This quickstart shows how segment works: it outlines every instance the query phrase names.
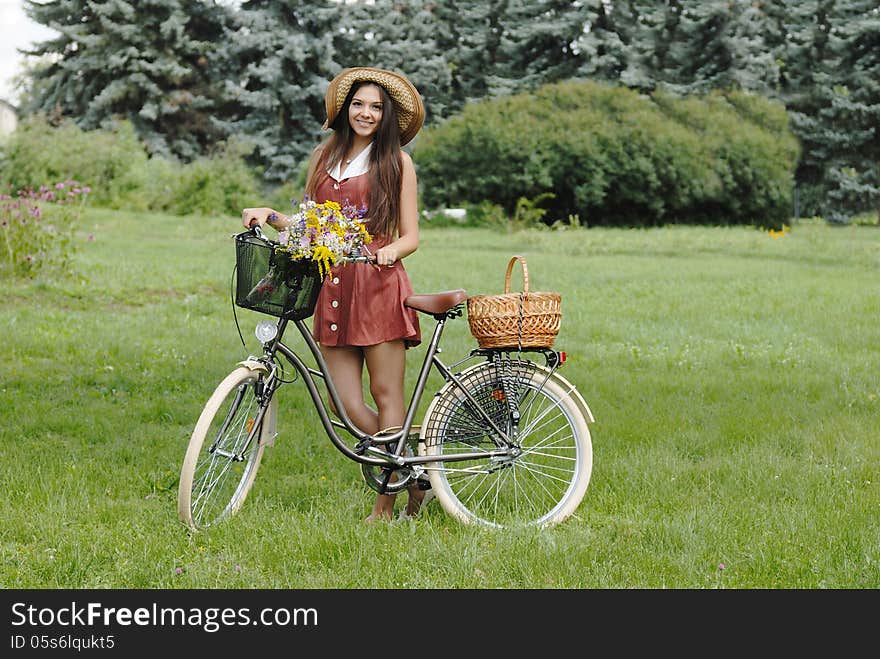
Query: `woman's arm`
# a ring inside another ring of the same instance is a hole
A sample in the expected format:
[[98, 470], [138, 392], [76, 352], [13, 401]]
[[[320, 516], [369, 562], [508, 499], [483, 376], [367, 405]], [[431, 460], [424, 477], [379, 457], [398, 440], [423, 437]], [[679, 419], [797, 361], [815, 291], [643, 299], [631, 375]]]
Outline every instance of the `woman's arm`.
[[273, 208], [260, 207], [258, 208], [245, 208], [242, 212], [242, 222], [245, 228], [250, 228], [255, 225], [262, 226], [266, 224], [277, 230], [282, 230], [290, 225], [290, 221], [289, 217], [277, 212]]
[[389, 265], [408, 256], [417, 250], [419, 243], [419, 229], [417, 183], [417, 177], [411, 157], [406, 152], [402, 152], [402, 180], [400, 202], [400, 220], [398, 230], [398, 239], [377, 251], [376, 256], [378, 265]]

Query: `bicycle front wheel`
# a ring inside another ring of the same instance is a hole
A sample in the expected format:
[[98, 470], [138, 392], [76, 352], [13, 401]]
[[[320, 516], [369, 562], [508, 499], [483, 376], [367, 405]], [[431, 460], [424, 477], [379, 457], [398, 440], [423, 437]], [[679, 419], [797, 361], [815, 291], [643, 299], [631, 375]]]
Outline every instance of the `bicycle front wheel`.
[[437, 498], [446, 512], [462, 522], [498, 527], [529, 525], [548, 526], [561, 522], [573, 513], [585, 495], [592, 469], [592, 444], [586, 419], [570, 386], [527, 361], [515, 361], [503, 366], [488, 361], [465, 371], [460, 377], [463, 386], [497, 427], [512, 435], [515, 425], [512, 420], [519, 414], [518, 431], [514, 439], [519, 450], [503, 457], [489, 457], [488, 452], [497, 449], [490, 425], [458, 386], [450, 382], [435, 398], [428, 410], [422, 428], [420, 450], [423, 455], [448, 456], [464, 453], [487, 453], [485, 458], [427, 463], [427, 471]]
[[256, 387], [264, 375], [259, 371], [242, 366], [229, 374], [217, 387], [205, 405], [193, 431], [183, 463], [179, 482], [178, 513], [181, 520], [193, 531], [202, 530], [237, 512], [250, 490], [260, 464], [265, 446], [262, 426], [252, 433], [260, 408]]

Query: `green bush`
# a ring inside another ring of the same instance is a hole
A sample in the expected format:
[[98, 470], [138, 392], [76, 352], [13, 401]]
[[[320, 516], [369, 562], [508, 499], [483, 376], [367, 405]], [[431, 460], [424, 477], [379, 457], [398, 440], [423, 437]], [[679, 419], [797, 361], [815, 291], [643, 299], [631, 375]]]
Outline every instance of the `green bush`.
[[654, 226], [672, 223], [747, 224], [778, 227], [790, 216], [793, 175], [798, 146], [789, 132], [784, 108], [761, 98], [740, 93], [683, 99], [659, 93], [647, 98], [625, 88], [592, 82], [571, 81], [547, 85], [531, 93], [470, 104], [458, 115], [422, 133], [414, 149], [423, 200], [428, 208], [475, 205], [485, 201], [499, 205], [512, 217], [522, 199], [540, 200], [547, 213], [537, 221], [546, 224], [575, 221], [581, 225]]
[[654, 93], [653, 100], [671, 118], [690, 129], [711, 154], [711, 160], [707, 164], [722, 183], [720, 193], [703, 199], [704, 207], [712, 209], [712, 217], [702, 221], [724, 224], [754, 224], [778, 229], [792, 216], [794, 171], [799, 154], [797, 141], [787, 130], [787, 115], [783, 107], [755, 96], [737, 92], [726, 94], [714, 92], [704, 97], [684, 99], [661, 93]]
[[68, 120], [55, 127], [40, 115], [23, 119], [16, 131], [0, 145], [0, 179], [12, 190], [35, 189], [52, 181], [76, 179], [91, 188], [90, 203], [94, 206], [142, 211], [157, 211], [180, 215], [197, 214], [238, 214], [242, 207], [253, 204], [265, 196], [253, 171], [245, 165], [246, 146], [236, 142], [220, 144], [214, 153], [186, 164], [157, 156], [149, 157], [129, 122], [121, 122], [111, 129], [84, 131]]
[[0, 147], [0, 178], [14, 189], [37, 188], [55, 181], [76, 180], [91, 188], [90, 203], [100, 206], [110, 205], [120, 192], [116, 187], [132, 168], [143, 164], [148, 158], [129, 123], [121, 123], [111, 130], [83, 131], [72, 122], [66, 120], [55, 127], [44, 116], [36, 115], [22, 119], [14, 133], [10, 135]]
[[180, 167], [179, 178], [172, 187], [171, 204], [168, 212], [180, 215], [196, 214], [207, 215], [230, 214], [239, 215], [242, 208], [251, 205], [263, 196], [260, 190], [260, 186], [253, 172], [245, 163], [243, 146], [232, 143], [221, 146], [212, 156], [198, 158], [192, 162]]

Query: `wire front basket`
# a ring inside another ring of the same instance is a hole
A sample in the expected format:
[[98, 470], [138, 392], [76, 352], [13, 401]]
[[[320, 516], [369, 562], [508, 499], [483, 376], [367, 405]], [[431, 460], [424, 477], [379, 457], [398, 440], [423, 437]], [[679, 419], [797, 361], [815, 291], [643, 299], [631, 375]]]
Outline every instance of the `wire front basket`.
[[236, 278], [235, 305], [288, 320], [300, 320], [312, 316], [323, 281], [315, 261], [292, 260], [287, 254], [277, 251], [273, 244], [247, 231], [235, 236], [236, 250]]

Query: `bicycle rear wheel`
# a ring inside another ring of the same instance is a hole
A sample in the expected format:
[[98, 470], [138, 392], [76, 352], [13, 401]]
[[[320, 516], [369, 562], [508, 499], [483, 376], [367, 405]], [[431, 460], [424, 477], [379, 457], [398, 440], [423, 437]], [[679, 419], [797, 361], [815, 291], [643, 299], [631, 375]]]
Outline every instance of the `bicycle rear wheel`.
[[[529, 525], [548, 526], [561, 522], [573, 513], [585, 495], [592, 469], [592, 446], [587, 421], [569, 385], [528, 361], [517, 360], [504, 363], [484, 362], [466, 371], [460, 377], [463, 385], [498, 427], [510, 435], [514, 427], [512, 409], [520, 414], [516, 440], [522, 452], [505, 457], [427, 463], [427, 471], [438, 500], [446, 512], [464, 523], [476, 523], [494, 527]], [[443, 456], [496, 450], [491, 427], [457, 385], [450, 382], [437, 395], [428, 410], [422, 428], [420, 451], [422, 455]]]
[[[217, 387], [203, 409], [191, 437], [181, 470], [178, 497], [178, 513], [181, 520], [193, 531], [202, 530], [237, 512], [250, 490], [262, 459], [265, 443], [263, 423], [256, 433], [251, 433], [260, 407], [255, 387], [261, 381], [262, 373], [242, 365], [230, 373]], [[247, 442], [249, 436], [253, 436], [251, 443]]]

